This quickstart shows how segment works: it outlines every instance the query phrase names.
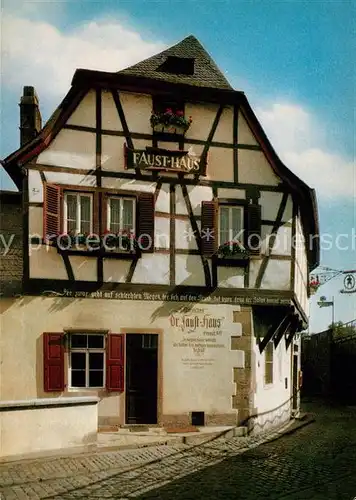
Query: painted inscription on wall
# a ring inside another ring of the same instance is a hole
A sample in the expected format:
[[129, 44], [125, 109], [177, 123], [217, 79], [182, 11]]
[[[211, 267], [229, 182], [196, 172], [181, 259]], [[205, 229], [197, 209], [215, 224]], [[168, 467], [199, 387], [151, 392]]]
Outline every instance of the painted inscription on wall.
[[173, 347], [177, 349], [182, 349], [186, 352], [190, 350], [191, 356], [182, 355], [181, 360], [183, 364], [192, 368], [203, 368], [213, 364], [215, 360], [214, 351], [226, 347], [225, 340], [223, 336], [226, 317], [209, 313], [206, 309], [200, 308], [191, 309], [183, 308], [182, 310], [172, 313], [169, 318], [170, 325], [176, 333], [173, 343]]
[[290, 299], [280, 297], [242, 296], [234, 296], [222, 295], [216, 292], [207, 296], [202, 294], [193, 292], [185, 293], [178, 292], [174, 293], [168, 292], [130, 292], [115, 290], [108, 290], [102, 289], [93, 291], [81, 290], [75, 290], [64, 287], [62, 290], [46, 290], [42, 291], [42, 295], [57, 297], [100, 299], [127, 300], [160, 301], [165, 302], [185, 302], [194, 303], [217, 304], [244, 305], [290, 305]]

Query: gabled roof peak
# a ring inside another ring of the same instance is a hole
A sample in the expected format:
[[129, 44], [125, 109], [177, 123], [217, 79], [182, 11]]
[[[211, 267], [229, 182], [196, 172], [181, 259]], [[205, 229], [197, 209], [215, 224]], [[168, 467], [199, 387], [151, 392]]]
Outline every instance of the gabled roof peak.
[[223, 74], [205, 49], [195, 36], [189, 35], [178, 43], [160, 53], [118, 72], [120, 74], [149, 78], [157, 80], [161, 80], [173, 83], [184, 83], [189, 85], [219, 89], [233, 90], [231, 86]]

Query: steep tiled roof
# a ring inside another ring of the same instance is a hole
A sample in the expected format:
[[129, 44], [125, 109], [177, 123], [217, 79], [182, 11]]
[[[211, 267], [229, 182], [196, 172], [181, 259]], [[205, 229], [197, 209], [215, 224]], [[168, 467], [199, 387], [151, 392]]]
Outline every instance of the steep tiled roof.
[[[189, 36], [177, 44], [169, 48], [164, 51], [134, 65], [118, 72], [119, 74], [150, 78], [173, 83], [185, 83], [189, 85], [219, 89], [224, 89], [233, 90], [230, 84], [201, 44], [194, 36]], [[180, 73], [178, 74], [162, 71], [162, 66], [170, 56], [182, 58], [194, 58], [194, 74], [186, 74]]]

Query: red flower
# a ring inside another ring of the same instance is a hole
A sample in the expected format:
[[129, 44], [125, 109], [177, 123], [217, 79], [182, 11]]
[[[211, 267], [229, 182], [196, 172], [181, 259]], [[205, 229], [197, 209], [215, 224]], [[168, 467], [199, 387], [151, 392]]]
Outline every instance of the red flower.
[[172, 109], [171, 108], [167, 108], [166, 111], [167, 114], [172, 114]]
[[182, 110], [178, 110], [176, 113], [177, 116], [183, 116], [184, 114]]

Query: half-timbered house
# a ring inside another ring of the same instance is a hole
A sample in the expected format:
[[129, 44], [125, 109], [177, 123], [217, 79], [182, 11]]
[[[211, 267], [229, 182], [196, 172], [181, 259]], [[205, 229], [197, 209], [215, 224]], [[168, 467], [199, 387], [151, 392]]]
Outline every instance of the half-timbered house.
[[283, 164], [272, 147], [243, 92], [234, 90], [199, 42], [192, 35], [166, 51], [116, 73], [77, 69], [68, 93], [42, 129], [37, 97], [32, 87], [25, 87], [21, 103], [21, 147], [2, 162], [23, 195], [23, 279], [21, 296], [10, 298], [2, 314], [3, 342], [1, 372], [1, 395], [4, 400], [72, 397], [78, 395], [98, 395], [99, 425], [245, 425], [258, 429], [286, 420], [298, 409], [300, 357], [298, 334], [308, 322], [308, 276], [319, 260], [317, 207], [315, 193]]

